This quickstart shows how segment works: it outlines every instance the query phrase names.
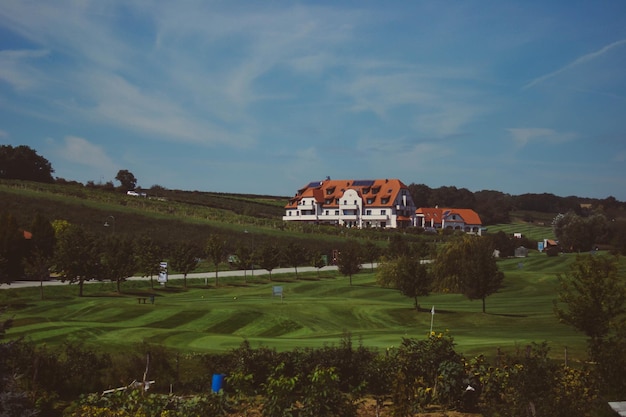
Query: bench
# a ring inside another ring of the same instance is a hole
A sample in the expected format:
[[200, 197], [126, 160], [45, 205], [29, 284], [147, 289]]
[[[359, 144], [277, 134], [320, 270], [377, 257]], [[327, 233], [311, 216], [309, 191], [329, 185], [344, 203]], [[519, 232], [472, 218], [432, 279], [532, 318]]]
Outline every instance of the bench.
[[140, 303], [146, 304], [147, 297], [138, 297], [137, 300], [138, 300], [138, 304], [142, 304]]

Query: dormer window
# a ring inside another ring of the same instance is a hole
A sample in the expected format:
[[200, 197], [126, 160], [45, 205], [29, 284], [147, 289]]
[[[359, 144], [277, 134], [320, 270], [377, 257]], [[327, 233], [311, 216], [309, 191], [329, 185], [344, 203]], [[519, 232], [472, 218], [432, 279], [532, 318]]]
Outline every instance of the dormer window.
[[387, 204], [389, 202], [389, 198], [387, 196], [386, 198], [382, 198], [381, 201], [382, 204]]
[[376, 187], [372, 189], [372, 193], [375, 194], [376, 194], [380, 191], [380, 187]]

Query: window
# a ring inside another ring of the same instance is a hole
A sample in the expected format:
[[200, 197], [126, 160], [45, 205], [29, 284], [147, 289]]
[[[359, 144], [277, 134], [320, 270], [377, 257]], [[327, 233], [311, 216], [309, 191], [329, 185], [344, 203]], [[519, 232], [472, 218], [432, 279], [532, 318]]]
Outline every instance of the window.
[[354, 200], [353, 204], [356, 205], [357, 205], [357, 200]]
[[389, 198], [385, 198], [381, 199], [381, 204], [387, 204], [389, 202]]
[[345, 205], [347, 205], [347, 200], [344, 200], [343, 203]]
[[339, 215], [339, 210], [335, 210], [335, 215]]
[[329, 210], [326, 210], [325, 213], [325, 215], [329, 215]]
[[373, 198], [368, 198], [367, 200], [367, 204], [373, 204], [375, 199]]
[[386, 210], [384, 209], [382, 209], [380, 213], [382, 215], [386, 215]]
[[372, 210], [368, 210], [370, 209], [366, 210], [366, 215], [371, 215], [372, 214]]

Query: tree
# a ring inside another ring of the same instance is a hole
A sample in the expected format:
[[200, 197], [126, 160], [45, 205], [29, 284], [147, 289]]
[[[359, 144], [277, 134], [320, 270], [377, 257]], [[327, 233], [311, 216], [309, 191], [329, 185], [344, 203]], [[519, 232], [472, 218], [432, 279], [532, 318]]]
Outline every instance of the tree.
[[22, 261], [25, 255], [25, 241], [23, 232], [19, 230], [17, 222], [13, 215], [4, 213], [0, 215], [0, 282], [10, 283], [15, 280], [22, 278], [23, 272], [23, 268]]
[[129, 190], [133, 190], [136, 188], [137, 180], [131, 172], [127, 170], [119, 170], [115, 178], [115, 179], [121, 183], [120, 188], [127, 191]]
[[268, 271], [270, 281], [272, 278], [272, 270], [280, 265], [280, 251], [278, 247], [272, 244], [266, 244], [261, 250], [259, 256], [260, 267]]
[[14, 179], [41, 182], [50, 183], [54, 181], [52, 177], [53, 170], [49, 161], [37, 154], [37, 152], [29, 147], [24, 145], [13, 147], [9, 145], [0, 145], [0, 178], [5, 179]]
[[319, 279], [320, 275], [320, 269], [327, 265], [325, 261], [322, 253], [318, 251], [313, 256], [311, 260], [311, 265], [317, 269], [318, 277]]
[[340, 252], [338, 257], [337, 264], [339, 272], [345, 276], [349, 276], [349, 281], [351, 287], [352, 285], [352, 276], [360, 271], [361, 267], [361, 248], [358, 242], [352, 240], [348, 242]]
[[200, 251], [194, 244], [183, 242], [176, 245], [172, 253], [170, 260], [170, 264], [173, 269], [182, 273], [183, 273], [184, 283], [184, 288], [187, 289], [187, 275], [197, 267], [199, 261]]
[[209, 237], [206, 245], [205, 250], [209, 259], [213, 264], [215, 268], [215, 286], [218, 287], [219, 285], [218, 276], [219, 264], [223, 261], [225, 254], [225, 242], [217, 235], [213, 235]]
[[51, 223], [40, 214], [37, 213], [30, 227], [32, 235], [26, 259], [25, 268], [28, 273], [40, 280], [40, 295], [42, 300], [44, 298], [43, 285], [43, 281], [49, 279], [51, 269], [53, 264], [55, 243], [56, 243], [55, 231]]
[[442, 292], [460, 292], [471, 300], [482, 299], [482, 311], [486, 312], [486, 298], [500, 289], [505, 275], [499, 270], [493, 253], [493, 249], [488, 240], [482, 237], [465, 235], [446, 244], [437, 255], [433, 267], [436, 285]]
[[417, 311], [419, 311], [418, 297], [429, 295], [432, 285], [432, 275], [425, 264], [421, 263], [420, 259], [415, 257], [402, 256], [400, 257], [383, 261], [379, 267], [377, 273], [377, 281], [381, 286], [397, 288], [403, 295], [414, 299], [414, 305]]
[[84, 281], [100, 276], [100, 266], [99, 251], [97, 241], [94, 236], [85, 231], [81, 226], [75, 225], [71, 225], [57, 237], [57, 244], [55, 250], [55, 263], [54, 270], [59, 273], [62, 279], [79, 285], [79, 296], [83, 297], [83, 291]]
[[571, 210], [564, 215], [560, 214], [553, 221], [553, 230], [561, 246], [565, 249], [577, 252], [592, 250], [595, 243], [600, 239], [605, 236], [608, 230], [608, 223], [603, 214], [595, 214], [586, 218], [578, 215]]
[[364, 261], [370, 262], [371, 271], [374, 272], [374, 263], [380, 255], [381, 250], [376, 244], [369, 240], [363, 245], [363, 257]]
[[601, 256], [579, 255], [566, 273], [557, 275], [559, 285], [558, 298], [554, 302], [554, 312], [560, 320], [576, 328], [590, 338], [592, 344], [596, 344], [607, 336], [614, 329], [624, 323], [626, 310], [626, 286], [619, 275], [617, 258]]
[[135, 242], [135, 254], [137, 258], [136, 260], [137, 266], [143, 277], [150, 277], [151, 288], [154, 288], [153, 280], [153, 276], [157, 275], [161, 272], [162, 250], [153, 239], [147, 236], [142, 236]]
[[296, 279], [298, 279], [298, 271], [297, 267], [306, 261], [306, 249], [300, 245], [296, 243], [291, 243], [285, 248], [283, 254], [286, 261], [289, 265], [294, 267]]
[[121, 283], [134, 274], [137, 266], [136, 258], [134, 251], [133, 243], [129, 239], [121, 237], [118, 235], [110, 235], [104, 242], [101, 260], [102, 266], [102, 273], [101, 277], [116, 283], [116, 290], [118, 294], [121, 293]]
[[238, 268], [244, 270], [244, 282], [247, 278], [247, 270], [251, 268], [253, 264], [253, 254], [251, 250], [248, 246], [242, 245], [237, 248], [236, 252], [237, 260], [236, 265], [237, 263]]

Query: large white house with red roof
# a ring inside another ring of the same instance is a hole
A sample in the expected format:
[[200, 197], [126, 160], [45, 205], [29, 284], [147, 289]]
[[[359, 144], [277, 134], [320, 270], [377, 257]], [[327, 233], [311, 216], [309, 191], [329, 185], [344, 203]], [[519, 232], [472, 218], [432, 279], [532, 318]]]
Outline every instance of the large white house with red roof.
[[480, 217], [475, 211], [470, 209], [444, 208], [434, 207], [436, 208], [419, 208], [416, 212], [416, 226], [425, 228], [440, 229], [449, 229], [462, 231], [469, 233], [481, 234], [482, 224]]
[[402, 228], [415, 225], [416, 208], [406, 185], [397, 179], [355, 180], [327, 180], [312, 182], [298, 190], [285, 207], [286, 213], [282, 220], [316, 224], [328, 224], [361, 228], [373, 227], [386, 228]]

